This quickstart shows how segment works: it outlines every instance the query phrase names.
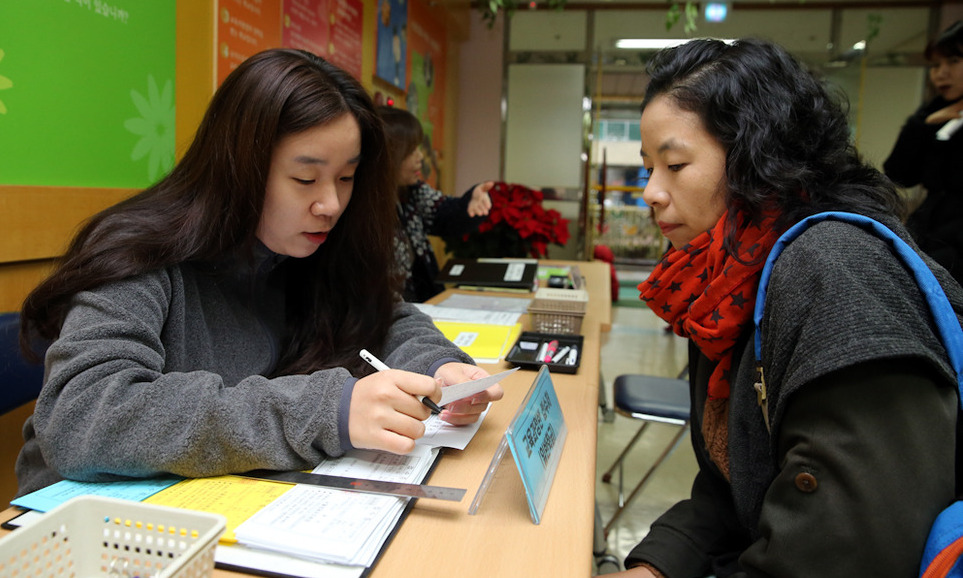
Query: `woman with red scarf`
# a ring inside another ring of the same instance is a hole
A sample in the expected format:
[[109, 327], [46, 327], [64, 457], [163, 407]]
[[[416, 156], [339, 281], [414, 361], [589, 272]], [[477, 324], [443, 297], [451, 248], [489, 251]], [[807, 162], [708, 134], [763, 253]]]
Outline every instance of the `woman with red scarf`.
[[[916, 283], [884, 241], [858, 227], [841, 221], [824, 221], [812, 226], [785, 248], [772, 271], [760, 330], [769, 406], [760, 406], [754, 386], [758, 378], [751, 340], [754, 332], [752, 314], [761, 270], [777, 236], [807, 216], [828, 210], [858, 213], [878, 220], [916, 248], [898, 217], [902, 207], [891, 182], [861, 161], [851, 143], [845, 115], [823, 85], [781, 47], [761, 40], [697, 40], [660, 52], [649, 64], [650, 81], [641, 109], [642, 158], [651, 175], [643, 196], [671, 247], [640, 289], [642, 299], [680, 335], [689, 338], [692, 440], [699, 467], [690, 496], [655, 520], [648, 535], [625, 559], [625, 577], [916, 577], [927, 533], [936, 515], [957, 496], [955, 467], [958, 402], [956, 379]], [[963, 311], [963, 291], [943, 268], [924, 256], [958, 313]]]

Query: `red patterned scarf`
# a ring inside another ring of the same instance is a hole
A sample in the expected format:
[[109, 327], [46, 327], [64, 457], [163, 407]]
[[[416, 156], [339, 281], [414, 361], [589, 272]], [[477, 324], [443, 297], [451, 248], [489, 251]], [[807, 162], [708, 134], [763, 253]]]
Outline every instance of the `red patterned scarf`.
[[705, 356], [718, 363], [709, 379], [708, 393], [702, 430], [709, 452], [728, 478], [727, 448], [727, 421], [733, 346], [751, 322], [759, 276], [767, 255], [778, 236], [773, 231], [774, 216], [768, 215], [756, 224], [741, 217], [732, 249], [739, 259], [729, 254], [724, 247], [727, 213], [722, 216], [713, 228], [697, 237], [680, 249], [670, 248], [645, 282], [639, 285], [640, 297], [660, 317], [669, 323], [676, 334], [691, 339]]

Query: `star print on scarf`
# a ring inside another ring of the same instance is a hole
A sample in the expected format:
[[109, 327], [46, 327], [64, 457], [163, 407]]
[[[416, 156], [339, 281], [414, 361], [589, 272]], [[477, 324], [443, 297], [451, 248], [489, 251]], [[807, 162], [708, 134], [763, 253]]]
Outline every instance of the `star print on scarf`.
[[732, 251], [737, 255], [738, 259], [728, 253], [723, 246], [727, 212], [719, 220], [713, 228], [701, 234], [681, 249], [670, 248], [648, 278], [638, 286], [640, 297], [661, 318], [670, 324], [676, 334], [691, 339], [705, 356], [718, 363], [709, 378], [708, 395], [702, 429], [710, 453], [728, 478], [727, 441], [727, 421], [733, 348], [738, 338], [751, 323], [759, 276], [768, 254], [778, 236], [773, 231], [774, 216], [768, 215], [755, 223], [742, 216]]

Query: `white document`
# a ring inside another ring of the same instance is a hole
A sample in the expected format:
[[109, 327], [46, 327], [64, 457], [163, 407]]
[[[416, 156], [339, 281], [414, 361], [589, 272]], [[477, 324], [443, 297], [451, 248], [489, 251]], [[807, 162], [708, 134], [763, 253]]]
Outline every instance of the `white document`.
[[[267, 549], [299, 557], [349, 566], [369, 566], [373, 563], [385, 540], [400, 518], [408, 498], [361, 493], [298, 484], [236, 528], [235, 535], [243, 546]], [[312, 473], [419, 484], [431, 467], [437, 455], [437, 450], [426, 446], [417, 446], [408, 456], [363, 450], [353, 450], [341, 458], [323, 461]]]
[[237, 568], [241, 571], [257, 571], [274, 573], [278, 575], [293, 576], [304, 578], [360, 578], [368, 568], [364, 566], [348, 566], [295, 557], [290, 555], [272, 551], [250, 547], [240, 544], [228, 544], [218, 543], [215, 552], [215, 562], [220, 565], [226, 565]]
[[525, 313], [532, 302], [532, 298], [495, 296], [485, 295], [455, 293], [444, 300], [438, 306], [448, 308]]
[[[259, 568], [313, 578], [328, 576], [341, 578], [361, 575], [372, 564], [403, 513], [409, 498], [361, 493], [298, 484], [235, 529], [238, 544], [218, 547], [215, 557], [219, 562], [247, 568]], [[488, 412], [487, 408], [474, 424], [454, 427], [433, 414], [426, 422], [426, 435], [419, 439], [414, 450], [406, 456], [367, 450], [352, 450], [340, 458], [326, 460], [311, 471], [321, 474], [418, 484], [424, 479], [437, 457], [440, 446], [464, 449], [480, 427]], [[453, 391], [466, 397], [491, 386], [515, 369], [467, 383]]]
[[474, 424], [456, 426], [443, 421], [437, 415], [433, 415], [425, 421], [426, 431], [424, 436], [416, 440], [416, 444], [431, 447], [447, 447], [460, 450], [464, 450], [482, 424], [490, 408], [490, 403], [488, 407]]
[[428, 315], [433, 319], [448, 321], [494, 325], [513, 325], [517, 323], [522, 313], [517, 311], [509, 311], [487, 310], [471, 308], [451, 307], [445, 307], [431, 304], [417, 303], [416, 306], [419, 310]]

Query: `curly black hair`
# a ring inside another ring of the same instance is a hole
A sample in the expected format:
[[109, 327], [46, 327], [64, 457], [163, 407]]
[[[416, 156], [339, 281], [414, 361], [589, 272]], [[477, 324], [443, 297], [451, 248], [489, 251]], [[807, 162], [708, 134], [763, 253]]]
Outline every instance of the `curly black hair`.
[[808, 215], [827, 210], [841, 210], [871, 215], [902, 214], [902, 201], [892, 183], [879, 171], [862, 161], [852, 142], [842, 99], [832, 93], [814, 74], [778, 44], [758, 39], [742, 39], [730, 43], [712, 39], [700, 39], [658, 52], [646, 67], [650, 78], [641, 109], [658, 97], [670, 98], [679, 107], [700, 117], [707, 131], [726, 149], [727, 206], [738, 210], [729, 212], [728, 236], [733, 237], [739, 213], [753, 219], [770, 210], [778, 214], [775, 226], [780, 232]]

